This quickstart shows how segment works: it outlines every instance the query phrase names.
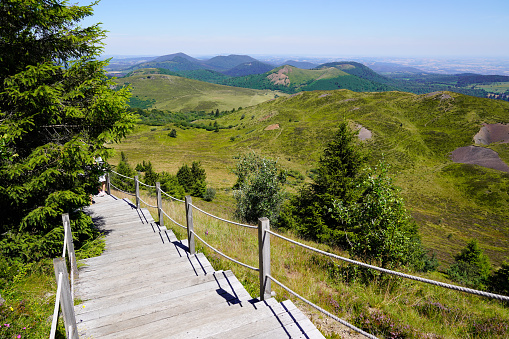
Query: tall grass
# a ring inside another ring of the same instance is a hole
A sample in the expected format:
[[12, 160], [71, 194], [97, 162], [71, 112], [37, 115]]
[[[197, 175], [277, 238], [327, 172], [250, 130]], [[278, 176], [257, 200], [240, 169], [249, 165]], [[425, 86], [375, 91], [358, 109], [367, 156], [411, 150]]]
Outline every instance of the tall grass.
[[[459, 292], [393, 277], [375, 274], [371, 281], [367, 281], [358, 274], [354, 274], [355, 269], [337, 260], [319, 255], [276, 237], [271, 238], [271, 271], [275, 278], [299, 294], [336, 315], [380, 337], [393, 338], [508, 338], [509, 309], [499, 302]], [[232, 257], [252, 266], [258, 267], [257, 230], [229, 224], [207, 216], [197, 210], [193, 210], [194, 231], [212, 246]], [[232, 270], [253, 298], [259, 295], [258, 273], [231, 262], [209, 249], [197, 239], [197, 251], [204, 253], [216, 270]], [[351, 336], [342, 325], [333, 324], [333, 319], [328, 319], [272, 283], [277, 300], [292, 299], [328, 337], [333, 338]], [[185, 225], [185, 207], [183, 203], [164, 199], [163, 210], [180, 224]], [[193, 204], [222, 218], [233, 220], [232, 213], [196, 198]], [[316, 248], [345, 256], [341, 250], [301, 239], [290, 233], [280, 233], [285, 236]], [[164, 223], [167, 228], [171, 228], [179, 239], [186, 239], [186, 231], [165, 217]], [[154, 194], [144, 191], [141, 198], [155, 207], [156, 201]], [[441, 273], [419, 274], [430, 279], [449, 282]], [[153, 216], [157, 221], [157, 209], [148, 207]]]

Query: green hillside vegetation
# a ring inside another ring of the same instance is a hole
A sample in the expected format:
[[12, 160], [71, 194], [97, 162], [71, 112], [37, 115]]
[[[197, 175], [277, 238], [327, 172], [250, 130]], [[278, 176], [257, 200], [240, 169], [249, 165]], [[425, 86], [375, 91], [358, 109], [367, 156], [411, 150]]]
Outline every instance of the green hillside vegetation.
[[237, 77], [255, 74], [262, 74], [268, 72], [272, 70], [273, 66], [257, 61], [251, 61], [236, 66], [228, 70], [223, 72], [226, 76], [233, 77]]
[[269, 72], [262, 74], [228, 79], [223, 83], [228, 85], [251, 88], [279, 90], [290, 94], [302, 91], [344, 89], [348, 89], [361, 92], [366, 91], [386, 91], [396, 89], [386, 85], [357, 77], [346, 72], [336, 67], [324, 67], [313, 69], [302, 69], [291, 66], [281, 66]]
[[241, 64], [252, 62], [256, 62], [257, 60], [249, 56], [245, 55], [231, 55], [227, 56], [217, 56], [210, 59], [204, 62], [207, 66], [213, 68], [211, 69], [215, 69], [226, 70], [231, 69]]
[[[373, 138], [360, 144], [370, 152], [369, 161], [374, 165], [382, 158], [392, 166], [390, 173], [399, 187], [411, 214], [418, 224], [424, 245], [435, 252], [445, 268], [453, 261], [453, 256], [460, 251], [470, 239], [477, 238], [481, 247], [496, 267], [509, 255], [509, 196], [507, 192], [509, 185], [509, 174], [477, 166], [453, 163], [447, 155], [456, 148], [472, 144], [472, 139], [483, 123], [509, 122], [509, 104], [502, 101], [477, 98], [449, 92], [420, 95], [398, 92], [370, 93], [357, 93], [345, 90], [307, 92], [266, 102], [254, 107], [245, 108], [215, 120], [205, 119], [197, 121], [205, 125], [216, 122], [222, 126], [237, 126], [214, 133], [198, 129], [177, 129], [178, 138], [170, 138], [165, 131], [141, 127], [127, 141], [114, 147], [127, 153], [134, 163], [150, 159], [157, 170], [172, 171], [186, 161], [201, 161], [207, 172], [209, 184], [223, 192], [233, 186], [235, 177], [228, 171], [233, 165], [232, 155], [251, 150], [279, 159], [280, 165], [297, 173], [312, 176], [317, 160], [339, 123], [345, 119], [353, 126], [360, 124], [373, 132]], [[496, 144], [489, 147], [500, 153], [502, 159], [509, 163], [508, 144]], [[228, 201], [232, 198], [227, 194], [217, 201]], [[289, 191], [293, 191], [300, 184], [296, 181]], [[277, 124], [278, 128], [264, 130]]]
[[126, 85], [131, 85], [133, 99], [143, 103], [147, 103], [145, 107], [135, 106], [142, 108], [154, 108], [162, 110], [177, 111], [209, 111], [214, 109], [225, 110], [229, 110], [243, 106], [255, 105], [274, 98], [281, 94], [266, 90], [264, 91], [249, 89], [230, 87], [192, 80], [172, 75], [162, 74], [156, 69], [142, 69], [131, 72], [127, 77], [115, 79], [116, 83], [121, 86]]
[[[302, 69], [294, 66], [286, 65], [273, 69], [268, 65], [248, 56], [236, 55], [214, 57], [209, 60], [198, 60], [181, 53], [156, 58], [151, 61], [132, 66], [131, 69], [148, 68], [155, 68], [164, 69], [161, 73], [174, 72], [170, 74], [211, 83], [245, 88], [277, 90], [292, 94], [301, 91], [347, 89], [360, 92], [379, 91], [403, 91], [418, 94], [422, 94], [445, 90], [479, 97], [509, 100], [507, 89], [509, 85], [509, 77], [496, 75], [465, 74], [449, 75], [419, 72], [397, 71], [404, 68], [392, 68], [393, 72], [385, 72], [381, 75], [363, 64], [351, 61], [332, 62], [320, 65], [312, 69]], [[282, 76], [275, 76], [283, 71], [288, 77], [286, 83]]]

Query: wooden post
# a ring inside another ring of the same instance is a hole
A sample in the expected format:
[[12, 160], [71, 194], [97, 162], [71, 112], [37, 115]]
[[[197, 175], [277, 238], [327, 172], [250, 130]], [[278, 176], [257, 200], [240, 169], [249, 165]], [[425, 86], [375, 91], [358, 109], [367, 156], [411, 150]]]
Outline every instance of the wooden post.
[[[60, 303], [64, 319], [64, 324], [66, 332], [66, 337], [74, 339], [79, 339], [78, 334], [74, 310], [73, 300], [71, 295], [69, 281], [65, 259], [63, 258], [56, 258], [53, 260], [55, 275], [58, 284], [59, 277], [59, 273], [63, 274]], [[71, 336], [68, 335], [72, 332]]]
[[77, 264], [73, 242], [72, 234], [70, 224], [69, 214], [65, 213], [67, 214], [62, 214], [62, 219], [65, 230], [66, 236], [67, 234], [65, 241], [67, 246], [67, 250], [69, 255], [69, 259], [71, 270], [71, 296], [74, 300], [74, 287], [75, 281], [78, 276], [78, 271]]
[[260, 292], [260, 300], [266, 300], [271, 298], [271, 280], [266, 276], [271, 274], [270, 255], [270, 234], [265, 231], [270, 229], [269, 219], [264, 217], [258, 219], [258, 232], [259, 254], [259, 270]]
[[107, 172], [106, 175], [106, 191], [108, 195], [111, 195], [110, 178], [110, 173]]
[[164, 216], [162, 206], [162, 197], [160, 185], [160, 182], [156, 182], [156, 184], [157, 204], [158, 211], [159, 225], [160, 227], [164, 226]]
[[195, 254], [195, 238], [193, 233], [193, 224], [192, 205], [191, 207], [192, 201], [191, 196], [186, 196], [185, 199], [186, 213], [187, 229], [188, 241], [188, 245], [189, 253], [191, 254]]
[[134, 177], [135, 181], [135, 188], [136, 204], [136, 208], [138, 209], [140, 208], [139, 193], [139, 186], [138, 175], [137, 175]]

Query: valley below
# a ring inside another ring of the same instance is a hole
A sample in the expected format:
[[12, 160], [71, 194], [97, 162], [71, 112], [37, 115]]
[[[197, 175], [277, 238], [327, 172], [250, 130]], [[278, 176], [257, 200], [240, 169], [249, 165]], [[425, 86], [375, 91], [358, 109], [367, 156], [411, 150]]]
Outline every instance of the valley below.
[[[499, 156], [498, 161], [506, 166], [509, 162], [508, 144], [496, 139], [485, 145], [476, 145], [474, 138], [486, 124], [509, 124], [509, 102], [477, 98], [449, 92], [442, 92], [420, 95], [398, 92], [358, 93], [346, 90], [303, 92], [243, 108], [217, 118], [213, 116], [193, 122], [208, 125], [215, 123], [224, 127], [216, 133], [198, 128], [169, 125], [159, 126], [140, 125], [124, 142], [113, 146], [117, 152], [112, 164], [118, 163], [120, 151], [124, 151], [132, 165], [150, 160], [157, 171], [167, 171], [174, 174], [182, 164], [200, 160], [207, 173], [207, 184], [218, 191], [216, 202], [224, 210], [234, 211], [234, 203], [231, 189], [236, 178], [231, 171], [235, 163], [234, 156], [247, 152], [254, 152], [276, 159], [283, 168], [303, 174], [308, 182], [319, 157], [339, 122], [347, 120], [353, 129], [361, 125], [373, 135], [359, 143], [369, 155], [371, 165], [376, 165], [381, 159], [391, 165], [390, 174], [401, 191], [407, 208], [417, 223], [425, 246], [437, 255], [443, 269], [447, 268], [455, 256], [470, 239], [477, 239], [495, 267], [509, 257], [509, 173], [503, 170], [484, 167], [466, 162], [454, 162], [454, 152], [465, 147], [474, 147]], [[303, 182], [287, 186], [288, 192], [296, 192]], [[167, 131], [175, 127], [177, 138], [170, 138]]]

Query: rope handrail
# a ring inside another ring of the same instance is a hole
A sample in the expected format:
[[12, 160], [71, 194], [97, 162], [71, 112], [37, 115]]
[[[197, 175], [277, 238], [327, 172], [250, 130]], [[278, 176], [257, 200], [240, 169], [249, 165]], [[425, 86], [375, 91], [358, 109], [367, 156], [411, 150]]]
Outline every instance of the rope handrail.
[[152, 186], [144, 183], [138, 180], [138, 183], [144, 186], [152, 188], [156, 188], [156, 186]]
[[472, 289], [459, 286], [436, 281], [403, 273], [386, 269], [371, 265], [347, 258], [314, 248], [310, 246], [306, 245], [285, 237], [274, 232], [269, 230], [265, 232], [267, 232], [275, 236], [300, 246], [308, 249], [325, 255], [331, 257], [353, 264], [364, 267], [372, 269], [385, 273], [409, 279], [430, 284], [441, 287], [459, 291], [481, 296], [495, 299], [503, 301], [509, 301], [509, 297], [482, 291]]
[[135, 178], [129, 177], [121, 174], [115, 171], [111, 170], [109, 171], [111, 172], [122, 177], [132, 180], [135, 180]]
[[125, 194], [132, 195], [130, 196], [135, 196], [135, 194], [133, 193], [127, 192], [121, 189], [114, 185], [110, 182], [110, 186], [111, 186], [115, 189]]
[[165, 211], [161, 209], [162, 213], [167, 217], [171, 220], [169, 221], [171, 221], [177, 225], [185, 229], [187, 229], [187, 227], [182, 225], [173, 219], [165, 212], [163, 212]]
[[142, 201], [141, 197], [138, 196], [138, 199], [146, 205], [153, 208], [159, 208], [156, 206], [152, 206], [154, 205], [149, 204], [143, 200]]
[[228, 256], [220, 251], [213, 247], [196, 234], [194, 231], [192, 231], [190, 232], [211, 249], [222, 256], [240, 265], [255, 271], [259, 271], [259, 268], [254, 267], [241, 262]]
[[268, 274], [267, 273], [267, 277], [284, 289], [288, 292], [292, 294], [306, 303], [321, 312], [337, 321], [351, 329], [369, 338], [374, 339], [378, 339], [377, 337], [362, 330], [340, 318], [334, 315], [306, 299], [295, 292]]
[[222, 221], [232, 224], [248, 228], [252, 228], [257, 229], [258, 227], [256, 226], [239, 223], [231, 221], [218, 217], [207, 212], [203, 210], [192, 204], [189, 205], [201, 212], [209, 216]]
[[183, 200], [181, 200], [172, 196], [165, 192], [161, 189], [160, 188], [160, 192], [164, 194], [174, 200], [185, 203], [185, 201]]

